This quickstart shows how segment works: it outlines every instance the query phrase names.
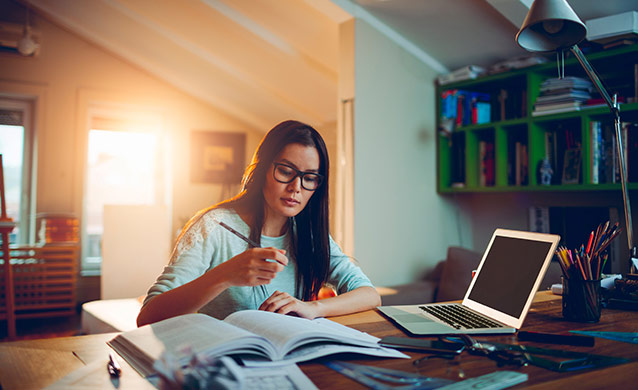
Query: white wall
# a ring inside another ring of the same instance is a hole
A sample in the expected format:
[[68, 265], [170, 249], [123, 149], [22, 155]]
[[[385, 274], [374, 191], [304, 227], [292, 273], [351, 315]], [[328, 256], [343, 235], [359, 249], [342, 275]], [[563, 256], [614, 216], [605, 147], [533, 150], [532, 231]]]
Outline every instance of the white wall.
[[460, 244], [455, 208], [449, 202], [436, 194], [436, 155], [434, 70], [392, 42], [364, 21], [357, 20], [355, 27], [355, 59], [354, 204], [355, 257], [375, 285], [390, 285], [413, 281], [424, 270], [432, 267], [445, 257], [447, 246]]

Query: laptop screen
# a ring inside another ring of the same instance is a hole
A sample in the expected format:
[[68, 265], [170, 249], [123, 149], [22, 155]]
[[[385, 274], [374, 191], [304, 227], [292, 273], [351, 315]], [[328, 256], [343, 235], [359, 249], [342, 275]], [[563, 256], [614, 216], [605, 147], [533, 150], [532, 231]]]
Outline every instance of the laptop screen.
[[468, 298], [474, 301], [509, 315], [516, 318], [520, 317], [536, 281], [552, 246], [552, 242], [540, 241], [512, 237], [496, 236], [493, 241], [486, 258], [470, 292]]

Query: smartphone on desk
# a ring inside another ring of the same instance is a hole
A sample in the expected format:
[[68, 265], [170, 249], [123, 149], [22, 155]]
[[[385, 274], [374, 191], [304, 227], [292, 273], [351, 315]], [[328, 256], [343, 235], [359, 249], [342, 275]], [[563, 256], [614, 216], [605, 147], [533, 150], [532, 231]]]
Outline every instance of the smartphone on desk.
[[466, 344], [459, 342], [445, 341], [441, 339], [435, 340], [414, 338], [389, 336], [381, 339], [378, 343], [381, 346], [404, 350], [409, 350], [423, 352], [445, 354], [457, 354], [461, 353]]

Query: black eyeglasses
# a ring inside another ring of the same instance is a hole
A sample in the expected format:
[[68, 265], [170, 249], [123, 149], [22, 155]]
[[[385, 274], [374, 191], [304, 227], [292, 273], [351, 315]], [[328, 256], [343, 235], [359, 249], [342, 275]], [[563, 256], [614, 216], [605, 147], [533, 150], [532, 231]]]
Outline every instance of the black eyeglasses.
[[298, 177], [301, 177], [301, 187], [309, 191], [314, 191], [323, 183], [323, 176], [317, 173], [299, 171], [295, 168], [285, 164], [279, 163], [273, 163], [274, 167], [273, 172], [273, 176], [275, 180], [281, 183], [290, 183]]

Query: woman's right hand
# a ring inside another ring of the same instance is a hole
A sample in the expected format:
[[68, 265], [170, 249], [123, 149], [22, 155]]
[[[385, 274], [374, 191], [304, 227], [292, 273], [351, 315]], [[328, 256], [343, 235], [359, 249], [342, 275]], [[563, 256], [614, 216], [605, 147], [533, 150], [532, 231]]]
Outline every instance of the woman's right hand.
[[255, 286], [267, 284], [288, 264], [288, 259], [285, 255], [286, 251], [274, 248], [251, 248], [237, 255], [216, 267], [217, 272], [220, 272], [228, 286]]

